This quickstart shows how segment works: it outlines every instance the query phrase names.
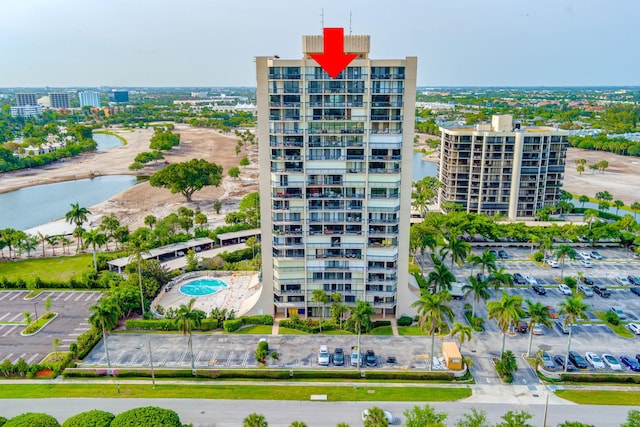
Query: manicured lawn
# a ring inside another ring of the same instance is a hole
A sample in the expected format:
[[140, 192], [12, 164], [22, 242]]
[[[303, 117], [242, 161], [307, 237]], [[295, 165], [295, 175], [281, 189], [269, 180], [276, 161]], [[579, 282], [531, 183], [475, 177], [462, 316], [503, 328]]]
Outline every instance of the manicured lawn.
[[405, 385], [386, 387], [369, 387], [364, 383], [359, 384], [356, 390], [350, 382], [348, 386], [328, 386], [324, 385], [312, 386], [282, 386], [272, 385], [260, 386], [197, 384], [179, 385], [156, 383], [155, 390], [151, 386], [151, 381], [147, 384], [120, 384], [120, 394], [115, 384], [4, 384], [0, 390], [0, 398], [47, 398], [53, 396], [58, 398], [73, 397], [114, 398], [195, 398], [218, 399], [252, 399], [261, 400], [268, 396], [273, 400], [295, 400], [308, 401], [311, 394], [326, 394], [329, 401], [423, 401], [427, 402], [444, 401], [453, 401], [471, 396], [471, 390], [464, 388], [411, 387]]
[[244, 327], [232, 333], [235, 334], [271, 334], [272, 330], [272, 326], [270, 325], [251, 325]]
[[92, 254], [80, 254], [82, 255], [66, 256], [51, 258], [45, 258], [29, 259], [17, 261], [6, 261], [0, 262], [0, 278], [5, 277], [10, 281], [14, 281], [20, 278], [26, 281], [32, 280], [37, 277], [47, 281], [66, 281], [75, 275], [79, 280], [83, 272], [92, 270], [93, 267]]
[[286, 335], [305, 335], [308, 333], [294, 329], [293, 329], [281, 327], [279, 329], [279, 334]]
[[390, 326], [383, 326], [373, 329], [369, 334], [369, 335], [380, 336], [393, 335], [392, 327]]
[[323, 331], [322, 334], [331, 335], [353, 335], [351, 332], [343, 330], [331, 330], [329, 331]]
[[636, 336], [626, 328], [625, 324], [613, 325], [606, 321], [605, 312], [599, 311], [594, 311], [594, 314], [601, 320], [617, 334], [622, 337], [627, 338], [633, 338]]
[[640, 399], [640, 391], [626, 391], [604, 390], [559, 390], [554, 393], [559, 397], [579, 404], [602, 405], [632, 405], [637, 406]]
[[428, 335], [422, 331], [419, 326], [409, 326], [407, 327], [398, 327], [398, 331], [400, 336], [423, 336]]

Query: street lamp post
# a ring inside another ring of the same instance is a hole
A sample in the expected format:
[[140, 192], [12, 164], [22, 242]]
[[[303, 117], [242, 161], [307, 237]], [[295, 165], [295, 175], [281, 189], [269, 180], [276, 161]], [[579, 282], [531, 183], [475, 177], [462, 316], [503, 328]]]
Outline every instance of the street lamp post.
[[34, 302], [35, 319], [33, 320], [37, 321], [38, 317], [37, 310], [37, 306], [38, 302]]

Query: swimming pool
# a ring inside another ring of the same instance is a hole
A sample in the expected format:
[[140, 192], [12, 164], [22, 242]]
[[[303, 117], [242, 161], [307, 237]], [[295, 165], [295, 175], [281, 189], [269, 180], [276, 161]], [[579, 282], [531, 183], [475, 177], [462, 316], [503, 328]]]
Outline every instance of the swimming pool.
[[179, 290], [182, 294], [195, 297], [202, 296], [210, 295], [215, 293], [229, 286], [228, 284], [222, 280], [209, 278], [203, 278], [190, 281], [185, 283], [180, 286]]

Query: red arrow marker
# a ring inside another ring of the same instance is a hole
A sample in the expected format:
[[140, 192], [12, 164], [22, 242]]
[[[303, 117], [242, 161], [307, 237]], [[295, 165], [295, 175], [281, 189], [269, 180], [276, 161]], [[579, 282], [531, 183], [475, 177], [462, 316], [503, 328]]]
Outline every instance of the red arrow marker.
[[344, 54], [344, 28], [323, 28], [324, 41], [324, 53], [320, 54], [309, 54], [334, 80], [357, 56], [357, 54]]

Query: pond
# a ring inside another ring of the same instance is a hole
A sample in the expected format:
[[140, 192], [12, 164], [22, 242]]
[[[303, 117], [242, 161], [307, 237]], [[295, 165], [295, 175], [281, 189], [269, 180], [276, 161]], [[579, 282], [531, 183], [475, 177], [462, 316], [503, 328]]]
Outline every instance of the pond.
[[421, 152], [416, 152], [414, 151], [412, 163], [413, 164], [412, 177], [413, 181], [418, 181], [427, 176], [437, 177], [437, 169], [438, 165], [434, 162], [423, 161], [422, 158], [425, 155]]
[[120, 139], [113, 135], [107, 134], [98, 133], [94, 133], [92, 139], [97, 143], [97, 147], [96, 151], [100, 152], [109, 150], [110, 149], [122, 146], [123, 143]]
[[88, 207], [102, 202], [135, 185], [137, 181], [136, 177], [127, 175], [114, 175], [112, 176], [102, 176], [91, 179], [85, 179], [30, 187], [6, 193], [0, 195], [0, 229], [9, 228], [24, 230], [61, 218], [68, 212], [72, 203], [78, 203], [83, 207]]

